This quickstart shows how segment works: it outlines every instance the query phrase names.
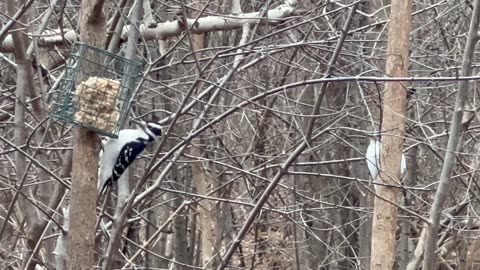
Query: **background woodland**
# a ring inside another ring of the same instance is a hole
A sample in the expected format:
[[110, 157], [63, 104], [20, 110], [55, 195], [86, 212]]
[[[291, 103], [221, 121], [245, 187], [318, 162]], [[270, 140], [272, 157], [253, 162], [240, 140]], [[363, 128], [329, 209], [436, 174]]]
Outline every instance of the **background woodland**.
[[[447, 0], [382, 1], [270, 0], [4, 0], [0, 1], [0, 191], [0, 269], [326, 269], [480, 269], [479, 213], [480, 117], [480, 93], [475, 46], [478, 37], [479, 1]], [[143, 77], [128, 116], [132, 119], [160, 122], [165, 128], [162, 140], [148, 148], [128, 171], [128, 185], [115, 187], [108, 199], [97, 202], [96, 177], [100, 140], [49, 116], [53, 93], [59, 86], [73, 42], [80, 40], [144, 63]], [[382, 161], [391, 160], [382, 176], [371, 180], [364, 157], [371, 131], [381, 131], [386, 143]], [[394, 23], [389, 11], [401, 3], [412, 6], [399, 26], [409, 36], [401, 42], [390, 42], [396, 32], [388, 33]], [[390, 63], [404, 67], [405, 75], [388, 73], [387, 62], [398, 45], [408, 54], [406, 61], [399, 56]], [[392, 230], [379, 228], [374, 217], [393, 207]], [[400, 152], [407, 156], [407, 173], [399, 179]], [[77, 156], [88, 143], [91, 155]], [[387, 259], [389, 267], [370, 260]], [[399, 113], [388, 104], [398, 104], [404, 111]], [[376, 200], [387, 202], [388, 208], [380, 207]], [[390, 201], [381, 198], [392, 193]], [[390, 234], [386, 239], [378, 231]]]

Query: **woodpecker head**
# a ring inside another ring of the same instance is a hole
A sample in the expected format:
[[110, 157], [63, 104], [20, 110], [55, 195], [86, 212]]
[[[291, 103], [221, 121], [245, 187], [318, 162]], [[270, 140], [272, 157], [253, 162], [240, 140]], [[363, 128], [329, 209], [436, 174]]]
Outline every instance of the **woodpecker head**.
[[151, 139], [151, 141], [157, 140], [162, 134], [162, 127], [157, 123], [151, 122], [139, 121], [138, 123], [139, 127], [145, 131], [149, 136]]
[[160, 137], [162, 134], [162, 128], [158, 123], [150, 122], [151, 123], [147, 123], [147, 128], [154, 136], [155, 137]]

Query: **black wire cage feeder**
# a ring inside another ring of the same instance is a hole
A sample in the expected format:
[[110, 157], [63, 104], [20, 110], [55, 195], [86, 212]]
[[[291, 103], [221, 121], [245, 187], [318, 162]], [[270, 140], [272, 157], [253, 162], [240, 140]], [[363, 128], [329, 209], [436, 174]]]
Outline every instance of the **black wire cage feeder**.
[[83, 43], [75, 43], [72, 50], [71, 56], [66, 66], [66, 72], [57, 90], [53, 92], [53, 103], [51, 115], [64, 123], [78, 125], [89, 129], [99, 134], [115, 138], [117, 137], [121, 127], [127, 118], [129, 105], [142, 72], [143, 64]]

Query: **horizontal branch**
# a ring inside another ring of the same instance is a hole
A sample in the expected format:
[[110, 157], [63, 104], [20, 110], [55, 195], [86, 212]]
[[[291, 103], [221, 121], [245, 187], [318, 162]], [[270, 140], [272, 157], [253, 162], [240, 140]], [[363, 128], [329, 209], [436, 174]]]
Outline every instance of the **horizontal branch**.
[[470, 76], [432, 77], [387, 77], [365, 76], [347, 76], [345, 77], [332, 77], [300, 81], [293, 83], [298, 85], [297, 86], [322, 83], [341, 82], [449, 82], [472, 81], [476, 81], [480, 80], [480, 76]]
[[[202, 17], [197, 20], [193, 19], [185, 19], [191, 32], [197, 34], [215, 31], [219, 31], [237, 29], [241, 29], [244, 24], [258, 24], [265, 25], [267, 24], [274, 25], [282, 22], [296, 11], [295, 6], [287, 3], [269, 11], [264, 18], [261, 12], [257, 12], [234, 15], [221, 15]], [[152, 26], [142, 24], [139, 31], [145, 40], [152, 40], [156, 39], [161, 40], [180, 35], [185, 29], [184, 21], [181, 19], [162, 23]], [[78, 35], [74, 30], [64, 29], [63, 33], [58, 29], [54, 30], [45, 31], [43, 35], [38, 40], [38, 46], [45, 47], [55, 45], [62, 45], [66, 42], [76, 42]], [[14, 48], [11, 35], [8, 35], [0, 46], [0, 52], [13, 52]], [[127, 41], [130, 26], [125, 26], [122, 32], [122, 40]]]

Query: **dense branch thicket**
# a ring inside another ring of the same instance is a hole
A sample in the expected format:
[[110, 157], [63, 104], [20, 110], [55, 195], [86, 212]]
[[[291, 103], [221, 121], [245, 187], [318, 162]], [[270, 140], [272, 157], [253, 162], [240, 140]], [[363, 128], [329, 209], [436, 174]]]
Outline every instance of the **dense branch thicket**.
[[[148, 28], [138, 40], [136, 55], [146, 63], [142, 84], [132, 103], [130, 118], [161, 122], [165, 127], [164, 141], [150, 148], [135, 162], [128, 177], [131, 191], [140, 183], [133, 196], [117, 199], [117, 187], [106, 201], [98, 204], [98, 228], [96, 234], [96, 266], [101, 267], [108, 258], [116, 263], [109, 268], [167, 269], [222, 268], [222, 260], [255, 207], [261, 207], [230, 260], [224, 263], [230, 268], [285, 269], [369, 269], [373, 204], [375, 193], [364, 158], [368, 142], [367, 133], [376, 130], [386, 135], [396, 133], [382, 128], [383, 102], [389, 7], [386, 0], [360, 1], [356, 12], [350, 13], [354, 1], [275, 0], [271, 1], [246, 0], [184, 1], [143, 0], [143, 25]], [[72, 29], [78, 29], [80, 0], [34, 2], [21, 16], [22, 20], [9, 29], [0, 47], [10, 42], [17, 48], [14, 31], [25, 39], [24, 61], [5, 48], [0, 60], [0, 269], [67, 269], [68, 209], [70, 193], [72, 158], [72, 131], [69, 125], [47, 117], [52, 101], [52, 92], [57, 88], [70, 53], [72, 37], [58, 39]], [[460, 71], [472, 9], [469, 2], [457, 0], [415, 0], [413, 4], [409, 76], [426, 79], [403, 82], [407, 103], [404, 153], [407, 157], [407, 172], [398, 186], [401, 191], [396, 203], [398, 211], [396, 270], [421, 264], [422, 256], [414, 256], [415, 249], [423, 250], [421, 235], [434, 198], [446, 150]], [[454, 168], [441, 218], [438, 240], [438, 269], [474, 269], [479, 248], [478, 231], [480, 144], [478, 140], [480, 93], [477, 81], [470, 81]], [[125, 56], [129, 13], [134, 1], [114, 0], [103, 8], [108, 20], [105, 50]], [[199, 18], [225, 18], [233, 22], [246, 12], [258, 17], [221, 28], [204, 26]], [[278, 176], [280, 180], [264, 204], [258, 204], [265, 190]], [[20, 142], [18, 106], [23, 106], [25, 135]], [[23, 89], [27, 97], [24, 103], [18, 101], [18, 86], [29, 81], [33, 87]], [[176, 27], [173, 35], [156, 35], [160, 25]], [[353, 14], [345, 40], [338, 43], [349, 14]], [[108, 252], [108, 244], [116, 236], [120, 241], [118, 251]], [[117, 200], [129, 200], [122, 216], [117, 207]], [[11, 17], [0, 12], [0, 20], [6, 28]], [[335, 62], [330, 62], [337, 46], [341, 50]], [[45, 43], [53, 29], [57, 40]], [[477, 75], [476, 55], [473, 60], [473, 75]], [[305, 141], [309, 142], [300, 153], [295, 152]], [[7, 0], [19, 8], [22, 1]], [[289, 11], [281, 14], [272, 13], [280, 9]], [[340, 79], [327, 83], [322, 78]], [[33, 73], [24, 72], [27, 65]]]

